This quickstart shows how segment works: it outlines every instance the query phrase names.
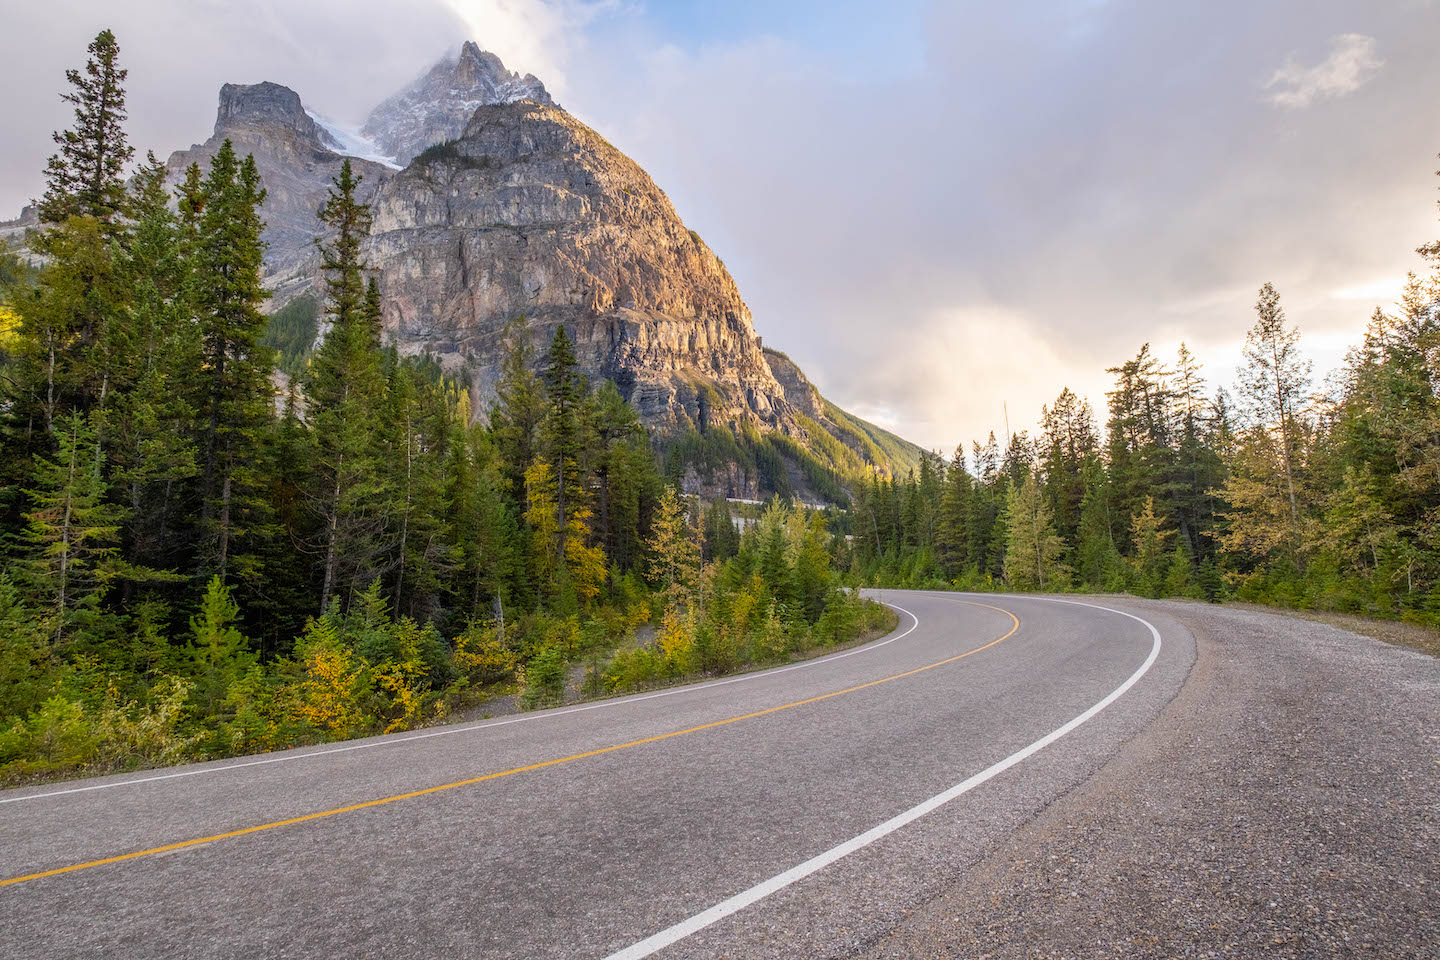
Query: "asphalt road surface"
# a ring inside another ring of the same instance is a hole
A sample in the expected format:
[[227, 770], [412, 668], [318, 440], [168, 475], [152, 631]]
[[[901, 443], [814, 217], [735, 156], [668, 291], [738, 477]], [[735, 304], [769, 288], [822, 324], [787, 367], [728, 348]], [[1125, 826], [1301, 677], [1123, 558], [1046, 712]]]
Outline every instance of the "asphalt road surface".
[[879, 591], [902, 612], [898, 631], [868, 646], [785, 668], [589, 705], [211, 764], [0, 792], [0, 957], [732, 957], [1440, 955], [1440, 661], [1309, 622], [1187, 604]]

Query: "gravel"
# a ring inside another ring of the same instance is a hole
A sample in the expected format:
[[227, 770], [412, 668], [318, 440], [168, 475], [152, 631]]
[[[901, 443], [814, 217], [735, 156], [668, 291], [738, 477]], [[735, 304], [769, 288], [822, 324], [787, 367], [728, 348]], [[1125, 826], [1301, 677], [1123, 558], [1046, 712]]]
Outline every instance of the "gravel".
[[956, 881], [855, 955], [871, 957], [1438, 957], [1440, 948], [1440, 660], [1355, 635], [1336, 627], [1262, 612], [1170, 603], [1134, 604], [1184, 622], [1197, 638], [1198, 657], [1190, 679], [1164, 713], [1084, 784], [1057, 800]]

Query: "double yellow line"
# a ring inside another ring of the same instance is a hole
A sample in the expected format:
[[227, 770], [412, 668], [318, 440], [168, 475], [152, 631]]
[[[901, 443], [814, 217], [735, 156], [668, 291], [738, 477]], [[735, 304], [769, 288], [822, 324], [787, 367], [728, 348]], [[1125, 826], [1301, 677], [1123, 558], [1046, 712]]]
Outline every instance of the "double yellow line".
[[994, 646], [1013, 635], [1020, 627], [1020, 620], [1008, 610], [982, 603], [956, 600], [962, 603], [994, 610], [1011, 618], [1013, 625], [1005, 634], [981, 646], [952, 657], [890, 676], [821, 695], [679, 730], [541, 762], [387, 797], [245, 828], [1, 880], [0, 887], [146, 857], [186, 848], [321, 819], [468, 786], [687, 735], [827, 700], [919, 674], [957, 661]]

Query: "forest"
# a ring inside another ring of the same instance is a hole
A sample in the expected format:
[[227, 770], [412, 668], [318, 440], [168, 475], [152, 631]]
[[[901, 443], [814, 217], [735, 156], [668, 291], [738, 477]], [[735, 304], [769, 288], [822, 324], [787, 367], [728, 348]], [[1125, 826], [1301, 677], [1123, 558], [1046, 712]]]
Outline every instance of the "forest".
[[[401, 357], [381, 343], [381, 294], [361, 255], [371, 216], [347, 161], [322, 208], [325, 299], [319, 310], [294, 302], [266, 317], [261, 176], [227, 141], [205, 169], [193, 164], [173, 183], [152, 153], [132, 169], [118, 41], [106, 30], [91, 43], [84, 68], [66, 73], [74, 126], [56, 134], [37, 229], [0, 261], [0, 780], [15, 781], [221, 757], [406, 729], [456, 716], [497, 694], [514, 693], [521, 709], [559, 704], [575, 686], [594, 697], [791, 658], [891, 628], [894, 614], [840, 587], [844, 544], [821, 514], [777, 498], [740, 534], [724, 501], [704, 507], [678, 492], [635, 414], [612, 383], [587, 383], [563, 328], [547, 343], [533, 343], [523, 317], [508, 326], [506, 359], [493, 410], [471, 410], [470, 387], [427, 357]], [[316, 320], [319, 345], [306, 349]]]
[[1114, 369], [1103, 432], [1089, 403], [1066, 388], [1042, 410], [1036, 437], [1024, 432], [956, 449], [948, 464], [931, 454], [905, 479], [874, 478], [858, 487], [852, 514], [855, 576], [864, 584], [980, 590], [1128, 592], [1139, 596], [1244, 601], [1440, 625], [1440, 273], [1439, 242], [1419, 249], [1429, 270], [1410, 274], [1400, 301], [1390, 312], [1377, 307], [1343, 367], [1317, 386], [1296, 325], [1290, 322], [1271, 283], [1260, 287], [1236, 385], [1209, 391], [1200, 364], [1182, 342], [1173, 361], [1155, 355], [1148, 344]]

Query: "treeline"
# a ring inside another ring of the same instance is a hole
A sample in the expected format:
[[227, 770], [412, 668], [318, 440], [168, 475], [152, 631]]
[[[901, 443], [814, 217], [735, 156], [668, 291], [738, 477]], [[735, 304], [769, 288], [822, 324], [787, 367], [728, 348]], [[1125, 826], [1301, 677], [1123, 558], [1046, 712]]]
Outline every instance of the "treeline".
[[526, 706], [558, 702], [576, 673], [594, 694], [780, 658], [877, 627], [885, 616], [837, 588], [832, 560], [839, 545], [816, 515], [778, 503], [741, 538], [722, 503], [701, 518], [664, 477], [641, 423], [611, 383], [587, 384], [563, 328], [539, 355], [522, 318], [511, 324], [496, 406], [472, 412], [470, 391], [425, 357], [402, 357], [381, 345], [381, 294], [361, 255], [371, 211], [355, 199], [360, 180], [345, 163], [321, 212], [326, 295], [322, 314], [300, 302], [268, 319], [263, 312], [263, 185], [253, 162], [225, 143], [205, 169], [193, 164], [175, 185], [152, 153], [129, 177], [123, 71], [109, 30], [92, 42], [85, 69], [68, 73], [75, 126], [56, 134], [38, 230], [26, 239], [38, 265], [5, 256], [0, 385], [0, 777], [205, 758], [413, 727], [496, 691], [519, 690]]
[[1427, 276], [1411, 275], [1396, 311], [1374, 310], [1362, 342], [1318, 392], [1296, 328], [1287, 320], [1273, 285], [1261, 287], [1235, 390], [1209, 392], [1199, 364], [1183, 343], [1173, 361], [1165, 362], [1144, 345], [1135, 357], [1107, 371], [1115, 376], [1102, 433], [1088, 403], [1067, 389], [1042, 410], [1039, 435], [1014, 434], [1002, 448], [993, 434], [945, 463], [931, 454], [903, 481], [874, 478], [856, 496], [854, 571], [860, 582], [908, 586], [958, 586], [967, 589], [1126, 591], [1145, 596], [1232, 599], [1440, 624], [1440, 272], [1440, 243], [1420, 249], [1432, 269]]

